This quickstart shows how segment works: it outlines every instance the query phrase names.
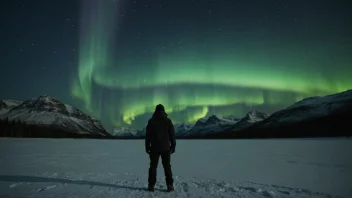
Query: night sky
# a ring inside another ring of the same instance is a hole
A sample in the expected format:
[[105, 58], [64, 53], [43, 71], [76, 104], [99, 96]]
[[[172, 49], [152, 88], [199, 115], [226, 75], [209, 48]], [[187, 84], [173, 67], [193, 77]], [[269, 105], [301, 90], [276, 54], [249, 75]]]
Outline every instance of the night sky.
[[352, 89], [352, 3], [348, 0], [291, 0], [106, 0], [52, 0], [3, 0], [1, 4], [1, 66], [0, 79], [1, 87], [0, 98], [23, 100], [37, 97], [44, 94], [52, 96], [65, 103], [73, 105], [101, 120], [106, 128], [114, 126], [130, 126], [138, 128], [144, 127], [157, 104], [162, 103], [174, 123], [193, 122], [202, 117], [214, 114], [244, 116], [250, 109], [271, 113], [306, 97], [329, 94]]

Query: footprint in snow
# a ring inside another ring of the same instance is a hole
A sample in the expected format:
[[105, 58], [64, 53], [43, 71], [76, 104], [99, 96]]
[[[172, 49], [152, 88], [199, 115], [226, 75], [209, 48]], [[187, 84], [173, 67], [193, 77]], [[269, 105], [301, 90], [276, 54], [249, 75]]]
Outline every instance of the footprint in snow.
[[290, 192], [289, 192], [282, 190], [277, 190], [278, 192], [286, 195], [290, 195]]
[[277, 194], [275, 192], [271, 191], [262, 191], [262, 195], [265, 197], [273, 197]]
[[[255, 193], [255, 192], [258, 192], [258, 190], [255, 188], [254, 187], [240, 187], [241, 190], [246, 190], [246, 191], [249, 191]], [[259, 191], [260, 191], [260, 190]]]
[[52, 185], [54, 186], [49, 186], [36, 190], [39, 192], [41, 192], [46, 190], [50, 190], [51, 189], [56, 188], [56, 185]]
[[23, 183], [15, 183], [13, 184], [12, 184], [8, 187], [10, 188], [14, 188], [22, 184]]
[[186, 183], [182, 183], [182, 189], [184, 192], [188, 192], [189, 188], [189, 185]]

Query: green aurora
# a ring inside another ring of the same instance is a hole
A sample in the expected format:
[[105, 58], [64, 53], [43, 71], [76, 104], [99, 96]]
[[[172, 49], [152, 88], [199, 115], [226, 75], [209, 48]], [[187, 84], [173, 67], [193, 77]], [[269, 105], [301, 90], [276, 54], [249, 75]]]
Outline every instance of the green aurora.
[[[169, 50], [153, 48], [149, 51], [150, 57], [126, 56], [122, 53], [117, 56], [119, 47], [115, 46], [120, 30], [118, 25], [124, 21], [117, 15], [119, 8], [114, 1], [98, 1], [88, 0], [83, 3], [82, 12], [78, 72], [71, 88], [72, 94], [84, 102], [87, 111], [98, 117], [108, 117], [110, 124], [117, 126], [132, 125], [136, 127], [142, 127], [145, 120], [138, 122], [138, 118], [151, 114], [158, 103], [164, 104], [168, 113], [175, 118], [176, 122], [194, 122], [198, 119], [214, 113], [225, 115], [237, 115], [247, 113], [231, 107], [238, 105], [244, 105], [251, 108], [267, 105], [283, 107], [310, 96], [323, 95], [344, 91], [352, 87], [352, 79], [349, 75], [350, 61], [343, 59], [327, 59], [324, 54], [334, 55], [337, 44], [333, 44], [328, 50], [323, 50], [321, 45], [312, 42], [308, 43], [299, 40], [295, 42], [282, 42], [282, 38], [265, 39], [261, 38], [250, 39], [237, 39], [229, 33], [219, 37], [207, 37], [207, 42], [199, 41], [194, 41], [186, 35], [182, 35], [186, 42], [182, 46], [172, 40], [165, 44]], [[110, 93], [109, 97], [102, 98], [98, 93], [100, 89]]]

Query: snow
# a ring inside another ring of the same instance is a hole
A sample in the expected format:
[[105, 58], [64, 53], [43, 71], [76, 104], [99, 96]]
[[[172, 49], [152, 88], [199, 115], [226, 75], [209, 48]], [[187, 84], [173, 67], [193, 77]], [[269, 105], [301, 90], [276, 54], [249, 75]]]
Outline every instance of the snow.
[[23, 101], [13, 100], [2, 100], [8, 107], [12, 107], [20, 105]]
[[352, 197], [352, 156], [347, 152], [352, 150], [352, 139], [344, 139], [246, 140], [178, 140], [177, 144], [176, 153], [172, 155], [172, 165], [175, 182], [175, 193], [166, 193], [162, 165], [159, 163], [156, 191], [152, 193], [146, 191], [149, 160], [144, 148], [144, 140], [138, 140], [46, 139], [12, 139], [2, 138], [0, 142], [0, 197], [146, 197], [270, 197], [277, 197], [281, 198], [296, 197], [318, 198], [331, 197]]
[[0, 115], [7, 113], [10, 109], [21, 104], [22, 102], [23, 101], [11, 100], [0, 100]]
[[248, 127], [255, 123], [265, 120], [268, 116], [267, 114], [256, 111], [251, 111], [246, 114], [246, 116], [239, 120], [235, 125], [231, 126], [230, 131], [239, 131]]
[[180, 124], [174, 124], [175, 134], [176, 137], [182, 137], [186, 135], [189, 131], [190, 130], [191, 130], [194, 125], [195, 124], [187, 124], [184, 123]]
[[68, 114], [73, 114], [75, 112], [76, 108], [70, 105], [66, 104], [65, 105], [66, 110], [70, 113]]
[[268, 116], [267, 114], [256, 111], [252, 111], [248, 113], [247, 114], [243, 119], [240, 120], [242, 120], [246, 119], [247, 122], [252, 124], [253, 123], [261, 121], [267, 118]]

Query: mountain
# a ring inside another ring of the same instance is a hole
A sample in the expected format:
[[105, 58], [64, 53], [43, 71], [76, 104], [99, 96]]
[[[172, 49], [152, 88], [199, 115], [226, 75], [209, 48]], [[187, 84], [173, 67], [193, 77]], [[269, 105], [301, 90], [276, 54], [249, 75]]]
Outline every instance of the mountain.
[[137, 132], [134, 136], [134, 137], [143, 138], [145, 137], [146, 133], [146, 128], [144, 127], [143, 129], [139, 130], [137, 130]]
[[[192, 138], [201, 137], [205, 135], [220, 133], [224, 132], [230, 128], [235, 127], [242, 129], [247, 127], [256, 122], [263, 120], [268, 115], [260, 112], [254, 111], [248, 113], [244, 118], [240, 119], [233, 116], [223, 116], [213, 115], [207, 118], [201, 118], [194, 124], [188, 124], [182, 123], [178, 124], [174, 124], [175, 134], [176, 138]], [[117, 137], [143, 138], [145, 135], [145, 127], [141, 130], [137, 130], [131, 129], [126, 130], [124, 127], [114, 129], [114, 131], [117, 131], [121, 134]], [[134, 131], [130, 132], [129, 130]]]
[[194, 125], [192, 124], [188, 124], [182, 123], [180, 124], [174, 124], [175, 134], [176, 137], [182, 137], [186, 135]]
[[319, 137], [342, 136], [352, 136], [352, 125], [350, 124], [352, 119], [352, 90], [330, 95], [318, 97], [313, 97], [304, 99], [286, 108], [273, 114], [262, 121], [256, 123], [247, 128], [240, 131], [234, 132], [234, 130], [212, 136], [208, 136], [208, 138], [251, 138], [288, 137]]
[[20, 105], [23, 101], [13, 100], [2, 100], [7, 106], [8, 107], [12, 107]]
[[237, 123], [240, 120], [229, 115], [228, 117], [222, 116], [213, 115], [207, 118], [202, 118], [197, 121], [196, 124], [183, 136], [189, 137], [193, 137], [200, 136], [217, 133], [221, 132]]
[[7, 105], [4, 101], [0, 100], [0, 110], [7, 108]]
[[[193, 126], [189, 124], [174, 124], [176, 137], [181, 138], [235, 138], [261, 138], [318, 137], [341, 136], [352, 136], [352, 126], [350, 123], [352, 119], [352, 90], [344, 92], [326, 96], [306, 98], [290, 106], [271, 115], [255, 111], [248, 112], [243, 118], [239, 119], [232, 116], [223, 116], [213, 115], [207, 118], [200, 118]], [[137, 131], [133, 137], [141, 138], [145, 136], [145, 128]]]
[[78, 109], [72, 106], [62, 103], [56, 99], [52, 97], [43, 95], [37, 98], [28, 100], [22, 102], [11, 100], [3, 101], [7, 106], [0, 111], [0, 119], [19, 120], [27, 124], [36, 125], [51, 128], [59, 129], [66, 132], [86, 136], [109, 137], [110, 135], [103, 127], [100, 121], [92, 118], [88, 115], [82, 112]]
[[275, 113], [267, 120], [263, 123], [265, 127], [266, 126], [284, 125], [290, 123], [295, 123], [307, 120], [310, 120], [327, 116], [344, 113], [350, 112], [352, 108], [352, 90], [340, 93], [321, 97], [313, 97], [304, 99], [290, 106], [283, 110], [279, 111]]
[[235, 125], [231, 126], [229, 130], [236, 131], [238, 131], [246, 128], [254, 124], [255, 123], [259, 122], [263, 120], [264, 120], [270, 116], [268, 114], [256, 111], [252, 111], [248, 113], [243, 118], [238, 121]]
[[135, 137], [138, 131], [135, 129], [130, 128], [126, 127], [117, 127], [119, 128], [114, 128], [111, 134], [116, 137]]

